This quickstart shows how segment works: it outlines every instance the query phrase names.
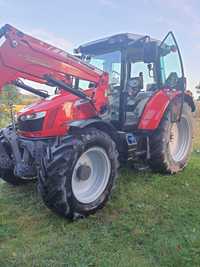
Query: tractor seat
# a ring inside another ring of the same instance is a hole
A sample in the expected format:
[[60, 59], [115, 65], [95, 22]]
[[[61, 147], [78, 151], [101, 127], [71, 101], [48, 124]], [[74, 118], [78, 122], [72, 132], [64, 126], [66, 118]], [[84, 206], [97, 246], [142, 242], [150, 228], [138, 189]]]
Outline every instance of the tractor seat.
[[147, 103], [149, 99], [154, 93], [153, 91], [147, 91], [145, 92], [139, 92], [135, 98], [129, 100], [126, 109], [126, 120], [124, 126], [124, 130], [130, 131], [131, 130], [136, 129], [139, 122], [139, 120], [142, 114], [146, 104]]

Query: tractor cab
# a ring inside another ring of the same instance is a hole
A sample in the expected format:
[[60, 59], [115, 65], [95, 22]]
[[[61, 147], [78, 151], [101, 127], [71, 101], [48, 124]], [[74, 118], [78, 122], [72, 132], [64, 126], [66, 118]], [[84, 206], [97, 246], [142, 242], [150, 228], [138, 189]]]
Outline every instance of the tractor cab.
[[[125, 130], [136, 129], [146, 104], [149, 100], [157, 91], [165, 89], [170, 90], [185, 90], [185, 83], [182, 60], [176, 40], [172, 32], [169, 32], [162, 42], [151, 38], [149, 36], [145, 36], [127, 33], [116, 35], [85, 44], [80, 46], [75, 52], [81, 54], [81, 57], [90, 64], [108, 73], [109, 75], [109, 87], [107, 92], [109, 101], [109, 112], [107, 113], [108, 119], [114, 123], [116, 127]], [[84, 81], [80, 81], [79, 87], [84, 87]]]

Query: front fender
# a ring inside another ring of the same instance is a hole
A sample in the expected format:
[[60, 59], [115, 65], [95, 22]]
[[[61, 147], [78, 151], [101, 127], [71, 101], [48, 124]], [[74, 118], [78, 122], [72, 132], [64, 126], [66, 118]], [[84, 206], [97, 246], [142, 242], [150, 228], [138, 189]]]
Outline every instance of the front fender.
[[83, 120], [73, 121], [69, 124], [69, 134], [73, 134], [73, 133], [81, 130], [88, 127], [92, 127], [96, 128], [105, 132], [116, 142], [118, 142], [118, 137], [116, 128], [110, 123], [98, 118], [94, 118], [94, 119]]

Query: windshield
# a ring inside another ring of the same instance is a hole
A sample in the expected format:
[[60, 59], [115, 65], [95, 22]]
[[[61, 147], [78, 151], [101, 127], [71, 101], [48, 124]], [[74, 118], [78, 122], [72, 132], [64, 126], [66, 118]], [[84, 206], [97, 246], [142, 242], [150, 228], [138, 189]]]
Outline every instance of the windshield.
[[106, 72], [108, 72], [109, 76], [109, 84], [112, 84], [117, 86], [120, 85], [121, 75], [121, 52], [119, 51], [115, 51], [113, 52], [94, 56], [90, 57], [89, 61], [87, 62], [94, 66]]
[[[119, 120], [119, 116], [120, 96], [121, 72], [121, 52], [119, 51], [116, 51], [100, 55], [90, 56], [86, 59], [88, 63], [103, 71], [108, 73], [109, 75], [109, 84], [107, 92], [108, 99], [109, 105], [108, 113], [104, 116], [108, 116], [104, 119], [108, 119], [113, 121], [118, 120]], [[83, 83], [79, 83], [82, 85], [79, 87], [83, 88]]]

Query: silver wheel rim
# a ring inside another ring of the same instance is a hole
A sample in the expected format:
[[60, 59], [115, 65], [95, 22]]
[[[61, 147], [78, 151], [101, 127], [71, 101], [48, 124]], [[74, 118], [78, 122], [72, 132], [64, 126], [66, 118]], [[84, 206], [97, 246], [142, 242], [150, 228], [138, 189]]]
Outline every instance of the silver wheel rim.
[[171, 155], [174, 161], [179, 162], [183, 160], [187, 155], [190, 148], [190, 139], [191, 135], [190, 130], [190, 126], [186, 117], [182, 117], [180, 121], [181, 122], [173, 123], [170, 130], [170, 136], [169, 147]]
[[[74, 168], [72, 176], [72, 190], [75, 197], [78, 201], [84, 204], [88, 204], [93, 202], [99, 198], [102, 194], [106, 188], [107, 184], [108, 184], [111, 172], [111, 163], [106, 152], [103, 148], [97, 147], [93, 147], [84, 152], [78, 160]], [[82, 169], [84, 171], [81, 173]]]

